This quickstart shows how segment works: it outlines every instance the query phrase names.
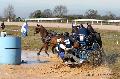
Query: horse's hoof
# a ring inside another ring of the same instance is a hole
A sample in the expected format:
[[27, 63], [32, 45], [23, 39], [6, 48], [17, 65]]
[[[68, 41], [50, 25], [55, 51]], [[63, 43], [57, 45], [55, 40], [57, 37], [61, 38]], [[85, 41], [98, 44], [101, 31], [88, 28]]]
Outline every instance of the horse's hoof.
[[37, 53], [37, 56], [41, 55], [39, 54], [41, 53]]

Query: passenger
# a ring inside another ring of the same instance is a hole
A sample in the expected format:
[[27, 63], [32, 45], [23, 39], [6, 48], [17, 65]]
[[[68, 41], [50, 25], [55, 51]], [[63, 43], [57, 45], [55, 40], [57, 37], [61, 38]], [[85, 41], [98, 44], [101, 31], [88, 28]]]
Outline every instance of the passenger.
[[64, 36], [65, 42], [64, 40], [66, 47], [67, 48], [71, 48], [72, 46], [72, 39], [70, 37], [68, 32], [66, 32], [65, 31]]
[[72, 24], [72, 33], [77, 33], [78, 35], [78, 26], [76, 24]]

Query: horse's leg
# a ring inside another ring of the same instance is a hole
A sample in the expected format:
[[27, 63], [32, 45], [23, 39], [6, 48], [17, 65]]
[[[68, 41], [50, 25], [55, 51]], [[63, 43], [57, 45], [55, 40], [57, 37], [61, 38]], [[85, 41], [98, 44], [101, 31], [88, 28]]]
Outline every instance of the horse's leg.
[[56, 46], [52, 46], [52, 53], [55, 54], [56, 53], [54, 49], [55, 47]]
[[54, 50], [56, 46], [52, 46], [52, 50], [53, 54], [57, 54], [57, 57], [59, 57], [59, 51], [58, 53], [56, 49], [56, 51]]
[[36, 54], [39, 56], [42, 49], [43, 49], [44, 45], [40, 48], [40, 49], [38, 53]]
[[48, 44], [43, 45], [45, 46], [45, 53], [49, 56], [48, 52], [47, 54], [48, 48]]

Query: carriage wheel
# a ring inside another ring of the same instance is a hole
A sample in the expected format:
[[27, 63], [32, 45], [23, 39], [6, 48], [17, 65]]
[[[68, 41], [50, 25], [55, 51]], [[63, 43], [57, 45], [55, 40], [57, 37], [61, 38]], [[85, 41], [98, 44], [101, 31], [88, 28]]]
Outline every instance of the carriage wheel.
[[87, 59], [90, 64], [93, 65], [94, 61], [94, 57], [93, 54], [94, 56], [93, 51], [88, 51], [87, 54]]
[[106, 55], [103, 48], [101, 48], [99, 49], [101, 56], [101, 62], [102, 60], [101, 64], [106, 64]]
[[105, 60], [105, 56], [106, 56], [103, 50], [103, 47], [102, 49], [98, 43], [94, 43], [92, 47], [94, 50], [89, 51], [88, 54], [88, 59], [93, 66], [98, 66], [102, 64]]
[[87, 52], [89, 53], [88, 56], [88, 61], [89, 61], [91, 65], [96, 66], [97, 66], [101, 65], [102, 61], [102, 56], [100, 51], [98, 50], [95, 50]]
[[95, 50], [93, 54], [95, 54], [93, 56], [94, 60], [94, 64], [92, 65], [96, 66], [100, 66], [102, 62], [102, 55], [100, 51], [101, 50]]

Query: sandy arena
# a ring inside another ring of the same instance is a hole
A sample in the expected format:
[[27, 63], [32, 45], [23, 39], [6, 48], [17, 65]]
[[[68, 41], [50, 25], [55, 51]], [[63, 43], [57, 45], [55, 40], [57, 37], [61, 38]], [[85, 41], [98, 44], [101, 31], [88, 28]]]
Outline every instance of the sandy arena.
[[[48, 56], [43, 54], [39, 56], [39, 58], [38, 59], [37, 54], [36, 56], [37, 51], [23, 51], [21, 52], [25, 54], [22, 54], [22, 59], [24, 62], [20, 65], [0, 65], [0, 79], [106, 79], [110, 78], [113, 74], [107, 65], [104, 65], [94, 68], [87, 64], [83, 64], [82, 66], [71, 68], [65, 65], [60, 59], [55, 56], [57, 55], [50, 54], [50, 57], [46, 57]], [[58, 27], [71, 28], [71, 24], [66, 24], [50, 23], [39, 23], [37, 24], [41, 24], [46, 27]], [[91, 25], [95, 28], [111, 30], [120, 30], [120, 27], [118, 26], [106, 25], [100, 26], [102, 25]], [[20, 22], [14, 23], [7, 23], [7, 22], [4, 24], [9, 25], [16, 25], [20, 26], [24, 23], [18, 23]], [[36, 26], [37, 23], [29, 23], [30, 26]], [[37, 60], [39, 59], [39, 61]]]
[[[104, 65], [94, 68], [91, 66], [87, 64], [83, 64], [82, 66], [71, 68], [64, 64], [60, 59], [55, 56], [57, 55], [50, 54], [50, 57], [46, 57], [48, 56], [43, 53], [42, 54], [42, 55], [38, 57], [40, 58], [38, 58], [36, 54], [38, 52], [36, 51], [22, 51], [22, 60], [24, 60], [24, 62], [20, 65], [0, 65], [0, 79], [107, 79], [109, 78], [114, 74], [110, 72], [112, 71], [108, 68], [108, 67]], [[39, 59], [39, 61], [37, 60]]]

